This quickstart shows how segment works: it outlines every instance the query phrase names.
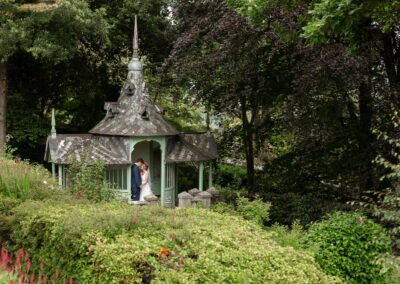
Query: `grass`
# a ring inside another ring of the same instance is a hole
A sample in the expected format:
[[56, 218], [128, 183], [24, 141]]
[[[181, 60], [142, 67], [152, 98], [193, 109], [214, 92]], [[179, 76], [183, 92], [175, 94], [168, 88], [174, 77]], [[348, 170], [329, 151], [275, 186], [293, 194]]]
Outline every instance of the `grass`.
[[27, 161], [13, 160], [0, 155], [0, 192], [3, 196], [14, 197], [20, 199], [41, 199], [50, 198], [54, 195], [58, 195], [61, 193], [58, 189], [58, 185], [55, 179], [53, 179], [48, 171], [42, 166], [29, 164]]

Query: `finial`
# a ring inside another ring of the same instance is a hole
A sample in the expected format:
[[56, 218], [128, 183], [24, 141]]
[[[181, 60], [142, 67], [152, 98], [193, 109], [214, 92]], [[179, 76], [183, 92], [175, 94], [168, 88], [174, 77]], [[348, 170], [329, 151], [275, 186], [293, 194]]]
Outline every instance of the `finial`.
[[135, 15], [134, 25], [134, 29], [133, 46], [133, 58], [138, 58], [138, 38], [137, 21], [137, 15]]
[[131, 60], [129, 64], [128, 65], [128, 71], [137, 71], [142, 72], [143, 68], [142, 64], [139, 59], [138, 50], [138, 38], [137, 19], [137, 15], [135, 15], [134, 28], [133, 47], [133, 55]]
[[51, 130], [51, 134], [52, 138], [56, 138], [56, 127], [55, 129], [56, 124], [55, 119], [55, 115], [54, 108], [52, 108], [51, 126], [52, 126]]

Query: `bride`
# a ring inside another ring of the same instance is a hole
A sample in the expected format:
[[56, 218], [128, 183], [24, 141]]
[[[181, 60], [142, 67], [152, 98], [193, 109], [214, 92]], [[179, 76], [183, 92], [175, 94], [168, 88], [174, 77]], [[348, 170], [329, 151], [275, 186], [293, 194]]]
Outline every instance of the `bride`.
[[145, 201], [144, 197], [152, 194], [151, 187], [151, 181], [150, 177], [149, 168], [148, 164], [144, 163], [141, 168], [141, 172], [142, 186], [140, 192], [140, 200], [138, 201]]

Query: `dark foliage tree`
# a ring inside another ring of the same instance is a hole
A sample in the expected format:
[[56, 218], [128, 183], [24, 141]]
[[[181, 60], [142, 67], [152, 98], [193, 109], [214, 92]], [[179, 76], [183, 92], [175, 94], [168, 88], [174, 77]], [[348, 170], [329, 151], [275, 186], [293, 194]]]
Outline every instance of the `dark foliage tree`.
[[[282, 88], [289, 87], [281, 83], [285, 81], [285, 65], [290, 63], [282, 55], [287, 47], [272, 31], [269, 26], [259, 30], [252, 27], [246, 19], [227, 7], [224, 1], [206, 1], [184, 2], [178, 1], [173, 7], [173, 15], [178, 35], [165, 68], [178, 84], [184, 84], [196, 101], [203, 102], [208, 110], [225, 115], [231, 119], [238, 119], [241, 123], [239, 134], [241, 138], [241, 148], [246, 159], [248, 187], [254, 189], [254, 160], [263, 144], [263, 134], [269, 118], [267, 105], [272, 105], [276, 97], [283, 92]], [[277, 89], [278, 84], [281, 90]]]

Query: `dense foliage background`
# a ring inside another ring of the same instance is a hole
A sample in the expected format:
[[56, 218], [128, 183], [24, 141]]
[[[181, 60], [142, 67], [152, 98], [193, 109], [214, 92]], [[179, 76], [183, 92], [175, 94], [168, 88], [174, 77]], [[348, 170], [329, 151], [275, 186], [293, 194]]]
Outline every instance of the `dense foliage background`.
[[[146, 77], [153, 100], [166, 109], [166, 118], [181, 130], [200, 131], [211, 129], [218, 140], [221, 157], [216, 165], [218, 185], [229, 189], [251, 198], [257, 196], [272, 203], [268, 222], [290, 225], [296, 218], [303, 224], [308, 224], [337, 209], [346, 210], [355, 209], [348, 203], [359, 204], [396, 235], [398, 231], [399, 218], [389, 213], [399, 206], [396, 174], [380, 179], [400, 170], [389, 165], [398, 163], [398, 145], [392, 142], [399, 136], [398, 125], [393, 125], [392, 118], [400, 104], [400, 1], [294, 0], [257, 0], [253, 1], [215, 0], [182, 1], [168, 0], [114, 1], [92, 0], [61, 0], [47, 1], [0, 0], [0, 132], [11, 134], [10, 144], [21, 158], [42, 163], [45, 139], [50, 130], [50, 110], [55, 107], [58, 133], [86, 133], [103, 115], [103, 102], [117, 100], [120, 86], [126, 75], [126, 66], [131, 54], [131, 40], [134, 13], [139, 16], [140, 53], [145, 64]], [[179, 169], [183, 182], [180, 188], [185, 191], [196, 184], [196, 176], [191, 176], [193, 165], [186, 165]], [[6, 109], [6, 133], [1, 124]], [[378, 139], [378, 133], [385, 133], [385, 139]]]

